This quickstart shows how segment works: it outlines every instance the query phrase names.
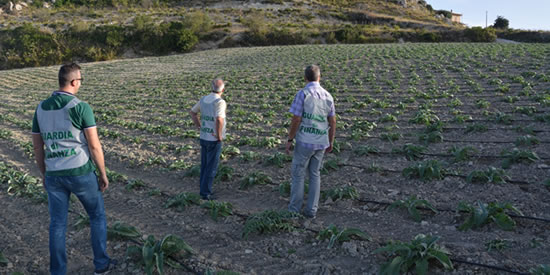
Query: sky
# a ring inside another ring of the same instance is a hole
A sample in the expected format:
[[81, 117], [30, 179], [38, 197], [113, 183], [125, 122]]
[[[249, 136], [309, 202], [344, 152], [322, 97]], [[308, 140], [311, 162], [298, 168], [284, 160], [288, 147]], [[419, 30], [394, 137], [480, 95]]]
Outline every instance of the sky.
[[509, 28], [528, 30], [543, 30], [550, 31], [550, 0], [426, 0], [435, 10], [443, 9], [462, 14], [462, 22], [470, 27], [477, 26], [486, 27], [486, 12], [488, 12], [487, 19], [487, 25], [493, 25], [497, 16], [502, 16], [509, 20]]

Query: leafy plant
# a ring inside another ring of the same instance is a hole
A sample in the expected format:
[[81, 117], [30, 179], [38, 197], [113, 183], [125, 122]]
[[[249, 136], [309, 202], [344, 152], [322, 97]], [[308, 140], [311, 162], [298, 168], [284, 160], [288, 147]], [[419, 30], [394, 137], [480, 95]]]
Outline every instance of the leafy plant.
[[466, 181], [470, 183], [498, 183], [496, 184], [504, 183], [511, 178], [506, 174], [504, 170], [493, 167], [489, 167], [486, 171], [478, 170], [474, 170], [467, 176]]
[[209, 209], [210, 211], [209, 210], [210, 215], [214, 221], [217, 221], [218, 216], [226, 217], [233, 214], [233, 206], [231, 203], [227, 202], [223, 202], [211, 201], [213, 200], [205, 202], [201, 206], [201, 207]]
[[250, 234], [255, 232], [260, 234], [284, 231], [290, 232], [295, 230], [296, 227], [294, 218], [298, 218], [302, 216], [297, 213], [284, 210], [279, 211], [271, 210], [265, 210], [265, 211], [252, 215], [248, 217], [245, 223], [244, 228], [242, 235], [243, 238], [247, 239]]
[[504, 203], [492, 202], [488, 204], [479, 202], [478, 201], [475, 206], [461, 201], [458, 207], [458, 211], [466, 212], [467, 216], [465, 222], [457, 228], [462, 231], [463, 231], [480, 227], [490, 222], [493, 222], [503, 229], [508, 231], [513, 230], [516, 224], [514, 220], [505, 212], [508, 210], [514, 212], [520, 215], [524, 215], [518, 209], [509, 203]]
[[378, 148], [372, 146], [366, 145], [361, 145], [354, 150], [354, 153], [360, 156], [363, 156], [371, 154], [376, 154], [380, 152]]
[[195, 166], [191, 166], [185, 173], [184, 176], [187, 177], [196, 177], [200, 176], [200, 165], [193, 165]]
[[540, 159], [536, 153], [531, 151], [524, 150], [520, 150], [516, 148], [515, 148], [511, 150], [505, 150], [500, 154], [505, 158], [502, 163], [502, 168], [507, 169], [513, 164], [522, 162], [527, 163], [531, 163], [536, 161]]
[[149, 235], [146, 239], [142, 240], [144, 242], [142, 246], [132, 246], [128, 247], [128, 255], [133, 258], [140, 260], [138, 261], [144, 265], [145, 272], [147, 275], [151, 275], [155, 271], [160, 275], [164, 274], [164, 265], [165, 263], [174, 268], [181, 268], [180, 264], [169, 258], [176, 258], [182, 254], [186, 256], [194, 253], [193, 249], [182, 239], [177, 236], [169, 234], [161, 240], [156, 240], [153, 235]]
[[328, 174], [330, 170], [338, 170], [338, 168], [341, 164], [339, 160], [336, 158], [332, 159], [329, 159], [324, 161], [323, 166], [321, 169], [321, 173], [324, 174]]
[[226, 181], [230, 181], [233, 177], [234, 170], [232, 167], [225, 165], [219, 165], [217, 170], [215, 178], [215, 182]]
[[246, 189], [250, 187], [250, 186], [259, 185], [264, 185], [269, 184], [273, 182], [272, 178], [265, 174], [261, 172], [256, 171], [251, 173], [246, 176], [241, 180], [240, 189]]
[[421, 109], [408, 121], [411, 123], [429, 125], [437, 122], [440, 120], [439, 118], [432, 110], [428, 109]]
[[443, 136], [441, 132], [439, 131], [430, 131], [432, 132], [423, 133], [419, 134], [419, 140], [420, 142], [424, 142], [426, 144], [431, 143], [435, 143], [443, 141]]
[[292, 157], [289, 155], [283, 153], [277, 152], [272, 155], [267, 157], [265, 161], [266, 164], [271, 165], [275, 165], [281, 168], [284, 167], [284, 163], [286, 163], [292, 161]]
[[530, 135], [525, 135], [527, 136], [522, 136], [517, 138], [515, 142], [515, 145], [518, 146], [531, 146], [536, 145], [540, 143], [540, 141], [539, 139], [535, 137]]
[[331, 224], [326, 228], [319, 232], [316, 238], [318, 240], [329, 240], [329, 243], [327, 247], [329, 249], [333, 247], [335, 243], [342, 243], [350, 240], [354, 237], [360, 240], [372, 240], [364, 232], [358, 229], [354, 228], [346, 228], [339, 230], [336, 226]]
[[411, 197], [406, 200], [398, 200], [391, 204], [389, 209], [393, 209], [398, 207], [401, 208], [407, 209], [407, 210], [410, 215], [416, 222], [420, 222], [421, 220], [420, 212], [418, 210], [419, 207], [428, 208], [426, 209], [430, 210], [435, 213], [438, 213], [437, 209], [434, 208], [427, 200], [419, 199], [415, 196], [417, 195], [412, 195]]
[[530, 274], [535, 275], [546, 275], [550, 274], [550, 265], [542, 264], [534, 268], [529, 269]]
[[380, 136], [381, 139], [385, 141], [391, 142], [399, 140], [401, 137], [402, 139], [402, 134], [398, 133], [395, 133], [392, 132], [388, 133], [382, 133]]
[[355, 199], [359, 197], [358, 193], [355, 187], [349, 186], [345, 186], [347, 187], [338, 187], [330, 189], [325, 191], [321, 191], [321, 198], [324, 200], [328, 198], [330, 198], [334, 201], [344, 199]]
[[77, 229], [75, 230], [80, 230], [87, 226], [89, 226], [90, 222], [89, 216], [85, 214], [79, 212], [78, 216], [75, 223], [72, 225]]
[[399, 241], [391, 242], [387, 245], [374, 251], [376, 253], [387, 252], [391, 256], [395, 256], [391, 260], [383, 264], [380, 270], [380, 274], [396, 275], [407, 273], [414, 265], [416, 274], [423, 275], [428, 274], [429, 264], [429, 260], [437, 260], [445, 269], [452, 270], [453, 266], [449, 256], [450, 253], [445, 249], [437, 245], [436, 242], [440, 237], [428, 235], [419, 234], [409, 243], [404, 243]]
[[494, 240], [492, 240], [485, 243], [486, 248], [488, 252], [495, 251], [501, 251], [507, 248], [510, 248], [510, 241], [506, 240], [496, 239]]
[[140, 179], [133, 179], [135, 180], [131, 180], [127, 181], [127, 183], [125, 187], [126, 190], [133, 190], [142, 188], [146, 186], [145, 182]]
[[7, 265], [9, 263], [8, 259], [4, 256], [2, 252], [0, 252], [0, 265], [3, 266]]
[[111, 239], [132, 240], [136, 240], [142, 236], [140, 232], [138, 231], [136, 227], [129, 225], [119, 221], [116, 221], [112, 226], [107, 229], [108, 238]]
[[234, 146], [230, 145], [226, 146], [224, 146], [220, 155], [220, 159], [225, 160], [231, 158], [229, 157], [240, 155], [240, 149]]
[[453, 161], [456, 162], [460, 162], [465, 161], [470, 159], [472, 155], [472, 153], [478, 152], [478, 150], [470, 146], [465, 146], [467, 147], [460, 148], [454, 145], [453, 144], [452, 148], [447, 151], [453, 155]]
[[175, 208], [180, 211], [183, 211], [186, 207], [191, 205], [193, 204], [198, 205], [200, 201], [200, 196], [195, 193], [186, 192], [182, 192], [167, 201], [164, 206], [166, 208]]
[[[291, 191], [291, 183], [287, 181], [285, 181], [280, 184], [278, 189], [281, 196], [283, 196], [287, 197], [290, 195]], [[309, 182], [310, 181], [306, 180], [304, 182], [304, 193], [308, 193], [309, 187]]]
[[261, 157], [262, 156], [258, 153], [254, 151], [248, 151], [241, 154], [240, 157], [241, 160], [246, 162], [260, 159]]
[[480, 124], [476, 124], [478, 123], [472, 125], [468, 125], [465, 131], [465, 133], [480, 132], [486, 132], [488, 130], [487, 126]]
[[403, 154], [406, 158], [408, 160], [416, 160], [421, 158], [423, 153], [427, 150], [427, 148], [423, 146], [414, 145], [414, 144], [407, 143], [400, 148], [396, 148], [392, 149], [392, 153]]
[[447, 171], [439, 161], [435, 160], [426, 160], [428, 161], [419, 162], [411, 166], [404, 169], [402, 173], [404, 177], [411, 178], [418, 178], [424, 181], [428, 181], [434, 179], [439, 180], [444, 178]]

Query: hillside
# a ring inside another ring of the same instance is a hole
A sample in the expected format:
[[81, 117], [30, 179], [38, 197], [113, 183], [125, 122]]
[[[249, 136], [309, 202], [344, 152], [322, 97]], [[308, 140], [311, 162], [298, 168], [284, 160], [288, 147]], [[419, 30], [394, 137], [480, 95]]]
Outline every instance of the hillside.
[[37, 0], [25, 2], [7, 2], [0, 13], [0, 58], [4, 61], [1, 69], [57, 64], [67, 61], [96, 61], [138, 56], [161, 55], [225, 47], [303, 44], [376, 43], [404, 41], [418, 42], [475, 41], [464, 38], [462, 25], [450, 22], [447, 11], [434, 11], [430, 5], [422, 0], [357, 0], [353, 1], [309, 0], [284, 1], [280, 0], [254, 1], [200, 1], [108, 0], [59, 0], [52, 2]]

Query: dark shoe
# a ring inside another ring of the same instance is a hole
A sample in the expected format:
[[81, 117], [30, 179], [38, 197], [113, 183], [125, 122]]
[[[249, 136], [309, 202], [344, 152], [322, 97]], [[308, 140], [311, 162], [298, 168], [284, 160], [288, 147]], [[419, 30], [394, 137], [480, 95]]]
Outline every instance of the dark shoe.
[[218, 199], [217, 198], [214, 194], [210, 194], [210, 195], [200, 197], [203, 199], [201, 200], [206, 200], [210, 201]]
[[118, 261], [113, 259], [111, 259], [108, 265], [103, 269], [94, 271], [94, 275], [100, 275], [107, 274], [111, 271], [115, 269], [115, 268], [118, 263]]
[[315, 219], [316, 217], [316, 215], [313, 215], [304, 213], [304, 217], [308, 219]]

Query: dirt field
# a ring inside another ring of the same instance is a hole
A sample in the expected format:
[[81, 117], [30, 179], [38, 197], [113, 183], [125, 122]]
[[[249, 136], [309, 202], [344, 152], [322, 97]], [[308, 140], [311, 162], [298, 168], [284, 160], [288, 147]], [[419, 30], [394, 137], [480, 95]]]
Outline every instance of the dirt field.
[[[85, 80], [77, 97], [90, 103], [94, 110], [112, 181], [104, 196], [109, 227], [117, 221], [134, 226], [145, 236], [152, 235], [158, 239], [170, 234], [180, 236], [194, 249], [195, 255], [176, 259], [187, 266], [182, 269], [166, 268], [165, 274], [179, 274], [230, 271], [246, 274], [377, 274], [382, 264], [392, 259], [386, 253], [372, 253], [392, 241], [410, 242], [417, 234], [430, 234], [441, 237], [436, 243], [448, 251], [454, 267], [451, 271], [431, 260], [429, 274], [503, 274], [509, 271], [525, 273], [542, 264], [550, 265], [550, 174], [550, 115], [550, 46], [517, 44], [405, 44], [401, 45], [352, 45], [306, 46], [225, 49], [173, 56], [84, 64], [82, 73]], [[289, 121], [288, 109], [296, 92], [305, 85], [302, 76], [304, 67], [312, 63], [320, 64], [322, 71], [321, 84], [336, 98], [337, 122], [337, 151], [325, 156], [326, 173], [322, 175], [321, 190], [325, 192], [339, 188], [357, 191], [358, 198], [323, 198], [316, 219], [290, 219], [295, 230], [262, 234], [255, 232], [243, 239], [246, 218], [266, 210], [286, 210], [289, 195], [280, 190], [290, 179], [290, 161], [281, 157]], [[207, 95], [210, 80], [217, 76], [226, 79], [229, 136], [222, 165], [230, 171], [213, 186], [219, 201], [232, 203], [234, 214], [214, 221], [207, 210], [199, 205], [189, 205], [183, 211], [164, 206], [180, 192], [198, 193], [198, 177], [193, 174], [200, 160], [200, 148], [188, 111], [202, 95]], [[0, 248], [8, 263], [0, 265], [0, 274], [48, 274], [48, 208], [37, 188], [18, 192], [5, 172], [0, 187]], [[30, 124], [36, 105], [56, 89], [58, 67], [0, 71], [0, 161], [11, 169], [39, 178], [31, 153]], [[88, 227], [75, 226], [84, 210], [75, 199], [70, 211], [67, 236], [68, 274], [90, 274], [93, 269]], [[467, 219], [469, 213], [457, 211], [460, 203], [509, 203], [527, 217], [508, 211], [516, 225], [509, 231], [491, 221], [479, 227], [463, 231], [458, 229]], [[109, 240], [108, 253], [120, 262], [116, 274], [140, 274], [144, 272], [140, 264], [127, 256], [127, 248], [135, 243], [127, 240]], [[316, 236], [330, 225], [362, 230], [370, 239], [338, 242], [330, 249], [328, 240], [319, 240]], [[402, 207], [390, 211], [388, 204], [413, 197], [428, 201], [438, 212], [420, 210], [422, 221], [416, 222]], [[270, 176], [268, 183], [240, 188], [254, 171]], [[472, 263], [497, 267], [501, 270], [479, 266]], [[428, 161], [438, 161], [432, 167]]]

